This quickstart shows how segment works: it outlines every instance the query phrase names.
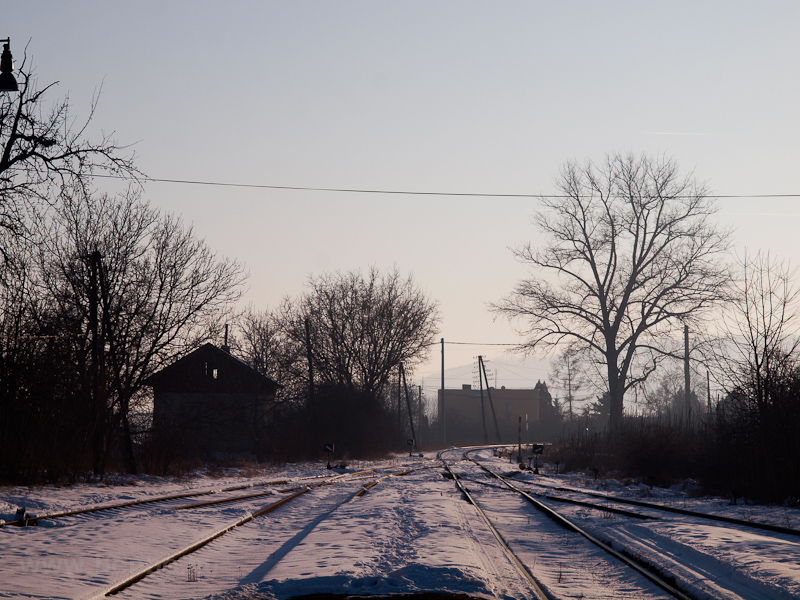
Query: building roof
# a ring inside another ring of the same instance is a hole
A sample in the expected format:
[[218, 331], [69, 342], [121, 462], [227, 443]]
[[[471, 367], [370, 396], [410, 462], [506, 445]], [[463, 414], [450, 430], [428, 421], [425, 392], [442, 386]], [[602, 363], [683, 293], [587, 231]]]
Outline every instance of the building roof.
[[201, 381], [209, 379], [219, 380], [219, 384], [226, 387], [234, 386], [238, 387], [261, 388], [272, 393], [282, 386], [275, 381], [224, 350], [210, 343], [206, 343], [145, 379], [143, 383], [154, 388], [176, 391], [180, 389], [193, 390], [204, 386]]

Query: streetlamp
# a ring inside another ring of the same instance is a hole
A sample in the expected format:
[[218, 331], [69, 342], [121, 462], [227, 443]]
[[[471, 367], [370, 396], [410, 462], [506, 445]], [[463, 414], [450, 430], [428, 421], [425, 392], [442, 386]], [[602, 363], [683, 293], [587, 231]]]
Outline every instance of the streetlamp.
[[0, 39], [0, 43], [4, 41], [2, 55], [0, 55], [0, 92], [14, 92], [18, 91], [18, 84], [13, 74], [13, 58], [10, 51], [10, 38]]

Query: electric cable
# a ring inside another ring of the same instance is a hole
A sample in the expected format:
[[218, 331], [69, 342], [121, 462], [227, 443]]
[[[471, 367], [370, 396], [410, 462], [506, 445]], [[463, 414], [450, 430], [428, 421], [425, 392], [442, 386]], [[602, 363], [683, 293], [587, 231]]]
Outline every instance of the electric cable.
[[[149, 182], [241, 188], [344, 193], [396, 195], [437, 196], [456, 197], [483, 197], [506, 198], [566, 198], [570, 196], [555, 194], [512, 193], [494, 193], [435, 191], [404, 190], [324, 187], [258, 184], [165, 178], [142, 177], [139, 181], [144, 184]], [[795, 194], [708, 194], [708, 198], [721, 199], [740, 199], [757, 198], [761, 199], [784, 198], [800, 198], [800, 193]], [[103, 174], [95, 174], [94, 177], [113, 179], [129, 180], [132, 178], [119, 175]], [[690, 198], [695, 196], [676, 196], [675, 198]]]

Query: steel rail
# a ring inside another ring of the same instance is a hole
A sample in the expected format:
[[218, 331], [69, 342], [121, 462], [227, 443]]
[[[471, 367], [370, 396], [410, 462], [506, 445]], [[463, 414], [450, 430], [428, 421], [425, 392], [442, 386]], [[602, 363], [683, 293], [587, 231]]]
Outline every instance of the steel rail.
[[190, 545], [151, 564], [89, 596], [85, 597], [85, 600], [96, 600], [119, 592], [142, 580], [148, 575], [181, 558], [194, 552], [237, 527], [243, 525], [256, 518], [269, 513], [311, 490], [310, 486], [296, 492], [265, 507], [254, 513], [247, 515], [228, 525], [215, 531]]
[[545, 499], [557, 502], [571, 504], [606, 512], [643, 520], [660, 520], [660, 517], [649, 515], [608, 506], [605, 506], [593, 503], [556, 496], [548, 495], [543, 495]]
[[[84, 600], [98, 600], [119, 592], [135, 584], [154, 572], [205, 546], [216, 539], [238, 527], [242, 526], [256, 518], [266, 515], [317, 487], [334, 483], [325, 481], [306, 486], [290, 495], [277, 501], [222, 528], [217, 530], [186, 547], [142, 568], [134, 573], [84, 598]], [[382, 478], [366, 484], [343, 501], [340, 505], [348, 503], [355, 498], [363, 496], [365, 492], [386, 478]]]
[[688, 516], [707, 519], [742, 526], [797, 536], [800, 536], [800, 530], [782, 526], [765, 523], [706, 513], [654, 503], [618, 497], [608, 494], [565, 487], [553, 487], [552, 490], [581, 494], [599, 498], [619, 503], [628, 504]]
[[[174, 510], [184, 510], [235, 502], [260, 497], [271, 495], [278, 493], [289, 493], [301, 488], [295, 487], [282, 490], [262, 492], [192, 503], [171, 508]], [[311, 488], [327, 485], [342, 481], [346, 482], [366, 476], [374, 475], [376, 471], [395, 467], [382, 467], [350, 473], [346, 473], [340, 474], [324, 481], [307, 485]], [[403, 470], [389, 474], [389, 476], [402, 476], [419, 470], [432, 468], [433, 465], [414, 468], [405, 468]], [[372, 487], [373, 483], [366, 488]]]
[[[86, 508], [75, 509], [47, 514], [28, 519], [28, 523], [44, 520], [48, 520], [115, 509], [185, 498], [195, 497], [241, 490], [255, 487], [287, 483], [286, 479], [276, 481], [234, 486], [209, 490], [159, 496], [111, 504], [93, 506]], [[17, 519], [12, 521], [0, 522], [0, 527], [25, 524], [24, 520]]]
[[[800, 536], [800, 529], [791, 528], [777, 525], [702, 512], [643, 501], [619, 497], [603, 493], [561, 486], [544, 486], [540, 484], [532, 484], [544, 487], [548, 487], [554, 491], [560, 491], [591, 496], [618, 503], [626, 504], [688, 516], [778, 533], [796, 536]], [[463, 449], [465, 455], [473, 451], [486, 448], [507, 447], [508, 445], [496, 446], [474, 446]], [[548, 495], [544, 498], [555, 501], [567, 503], [575, 503], [580, 502]], [[616, 512], [619, 509], [603, 508], [587, 502], [585, 506]], [[632, 513], [627, 516], [633, 516], [637, 513]], [[440, 454], [449, 450], [440, 451]]]
[[563, 496], [555, 496], [548, 494], [534, 493], [537, 497], [556, 502], [574, 505], [614, 514], [642, 520], [661, 520], [661, 517], [641, 513], [605, 505], [562, 497]]
[[341, 480], [349, 475], [362, 475], [371, 471], [361, 471], [350, 474], [340, 474], [319, 482], [302, 486], [298, 486], [281, 490], [263, 492], [199, 502], [173, 507], [172, 510], [184, 510], [234, 502], [264, 496], [273, 495], [276, 493], [290, 493], [305, 488], [311, 489], [326, 485], [330, 485], [335, 482]]
[[468, 458], [476, 465], [500, 481], [511, 490], [519, 494], [541, 512], [559, 525], [582, 536], [590, 542], [636, 571], [657, 586], [679, 600], [692, 600], [692, 598], [669, 583], [660, 576], [647, 569], [637, 562], [598, 539], [559, 513], [544, 504], [526, 492], [513, 485], [504, 477], [492, 471], [472, 458]]
[[389, 477], [397, 477], [404, 476], [417, 471], [429, 469], [434, 467], [437, 465], [429, 465], [420, 467], [407, 469], [400, 471], [391, 473], [384, 477], [379, 478], [365, 484], [362, 489], [355, 493], [350, 499], [363, 496], [367, 491], [382, 482]]
[[228, 503], [238, 502], [243, 500], [273, 495], [277, 492], [274, 491], [268, 491], [264, 492], [261, 492], [224, 498], [198, 502], [182, 505], [175, 507], [171, 507], [171, 510], [184, 510], [204, 507]]
[[[39, 520], [49, 520], [116, 509], [186, 498], [190, 498], [254, 488], [264, 486], [285, 484], [291, 481], [286, 479], [239, 485], [192, 492], [165, 495], [128, 501], [120, 503], [105, 504], [39, 515], [26, 519], [18, 519], [0, 522], [0, 528], [7, 526], [35, 525]], [[298, 478], [297, 481], [325, 478], [326, 482], [332, 482], [348, 476], [353, 477], [373, 473], [378, 470], [397, 468], [398, 464], [346, 473], [329, 474]], [[245, 495], [241, 497], [180, 506], [175, 509], [185, 509], [237, 501], [243, 499], [272, 495], [273, 492], [265, 492]], [[282, 491], [290, 492], [302, 488], [302, 485]], [[406, 473], [417, 469], [407, 468]], [[409, 465], [400, 465], [404, 467], [409, 467]], [[317, 483], [310, 486], [316, 487]]]
[[[618, 508], [567, 498], [533, 492], [537, 497], [544, 498], [548, 500], [580, 506], [606, 512], [643, 520], [661, 520], [661, 517], [653, 516]], [[491, 487], [497, 488], [498, 486], [488, 483], [479, 481], [472, 479], [473, 482]]]
[[485, 513], [481, 508], [444, 459], [439, 454], [440, 459], [445, 468], [451, 475], [458, 488], [470, 504], [474, 507], [481, 518], [487, 526], [506, 554], [509, 559], [524, 577], [531, 587], [536, 597], [540, 600], [550, 600], [550, 596], [546, 594], [537, 580], [533, 575], [528, 568], [516, 555]]
[[[107, 504], [46, 514], [27, 519], [17, 519], [10, 521], [0, 522], [0, 527], [8, 526], [35, 525], [38, 520], [49, 520], [116, 509], [167, 501], [235, 491], [270, 485], [277, 485], [289, 483], [288, 479], [239, 485], [216, 489], [159, 496], [111, 504]], [[392, 467], [381, 467], [374, 469], [370, 469], [335, 475], [328, 475], [298, 478], [298, 480], [313, 479], [323, 477], [327, 478], [323, 485], [337, 480], [343, 477], [361, 475], [372, 473], [376, 470]], [[246, 497], [255, 497], [271, 495], [273, 492], [246, 495]], [[294, 491], [305, 486], [298, 486], [285, 491]], [[236, 500], [220, 499], [219, 503]], [[320, 484], [311, 484], [312, 488]], [[184, 508], [194, 507], [190, 505]], [[213, 501], [208, 504], [217, 503]], [[204, 502], [197, 505], [204, 505]]]

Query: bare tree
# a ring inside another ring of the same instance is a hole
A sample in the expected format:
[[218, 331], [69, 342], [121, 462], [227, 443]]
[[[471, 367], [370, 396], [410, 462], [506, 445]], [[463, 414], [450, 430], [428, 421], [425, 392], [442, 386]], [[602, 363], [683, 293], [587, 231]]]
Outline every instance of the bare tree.
[[511, 294], [494, 306], [495, 311], [521, 324], [520, 333], [528, 338], [520, 347], [522, 351], [548, 350], [569, 344], [591, 351], [604, 363], [611, 406], [611, 431], [617, 431], [622, 422], [624, 393], [644, 381], [655, 369], [679, 325], [697, 323], [705, 310], [721, 300], [730, 275], [721, 260], [728, 247], [728, 235], [712, 225], [713, 206], [704, 187], [690, 175], [680, 176], [676, 163], [669, 159], [613, 154], [600, 165], [588, 162], [582, 167], [571, 161], [564, 167], [556, 183], [558, 194], [542, 199], [543, 208], [534, 220], [548, 240], [545, 246], [535, 249], [529, 244], [516, 250], [516, 258], [538, 270], [540, 277], [522, 280]]
[[677, 370], [665, 370], [660, 378], [656, 379], [653, 385], [642, 390], [641, 403], [647, 415], [659, 418], [665, 417], [676, 423], [681, 422], [685, 423], [688, 415], [696, 419], [705, 413], [705, 407], [700, 398], [705, 397], [706, 389], [706, 383], [704, 377], [698, 388], [690, 390], [691, 411], [686, 409], [685, 377], [683, 371]]
[[410, 276], [403, 278], [397, 269], [384, 274], [372, 267], [365, 276], [359, 271], [328, 273], [309, 280], [308, 289], [296, 302], [288, 301], [282, 312], [283, 327], [288, 338], [305, 351], [294, 354], [308, 359], [315, 376], [321, 381], [360, 391], [376, 399], [381, 396], [392, 372], [403, 362], [407, 371], [424, 359], [438, 330], [438, 305], [426, 297]]
[[556, 386], [565, 392], [562, 398], [565, 403], [565, 414], [570, 421], [574, 418], [573, 403], [577, 401], [576, 394], [589, 384], [589, 379], [586, 372], [586, 363], [582, 360], [579, 352], [571, 348], [567, 348], [558, 355], [552, 365], [551, 377]]
[[[98, 299], [98, 330], [102, 346], [101, 369], [103, 402], [98, 411], [96, 427], [105, 439], [102, 448], [95, 449], [95, 470], [103, 471], [102, 456], [114, 436], [118, 434], [128, 470], [135, 471], [130, 418], [134, 402], [140, 399], [144, 379], [179, 355], [207, 340], [219, 331], [225, 313], [240, 296], [244, 274], [241, 265], [234, 260], [220, 259], [178, 219], [160, 213], [141, 200], [135, 191], [121, 197], [85, 196], [77, 190], [71, 195], [65, 194], [39, 234], [39, 281], [52, 306], [58, 313], [73, 341], [77, 365], [85, 365], [92, 360], [89, 350], [92, 339], [90, 298], [94, 292]], [[98, 288], [91, 291], [91, 268], [97, 268]]]
[[281, 386], [280, 401], [298, 401], [303, 398], [308, 386], [305, 368], [307, 367], [305, 345], [290, 339], [282, 321], [280, 313], [268, 310], [258, 311], [251, 306], [238, 316], [235, 329], [236, 333], [231, 339], [232, 350], [242, 359], [259, 372], [272, 378]]
[[[712, 414], [713, 438], [704, 454], [710, 462], [709, 478], [716, 486], [764, 500], [777, 501], [800, 494], [800, 328], [800, 292], [795, 279], [797, 270], [785, 262], [771, 258], [769, 254], [759, 252], [754, 256], [746, 254], [738, 260], [740, 273], [735, 282], [731, 305], [724, 315], [723, 335], [715, 355], [716, 375], [727, 393]], [[729, 458], [737, 455], [736, 462]]]
[[18, 72], [19, 92], [0, 94], [0, 229], [18, 233], [23, 230], [25, 222], [25, 208], [31, 200], [50, 202], [65, 187], [79, 185], [85, 188], [93, 175], [102, 171], [136, 178], [140, 173], [134, 165], [133, 157], [121, 154], [125, 149], [110, 136], [104, 135], [99, 140], [89, 140], [86, 135], [96, 107], [97, 97], [93, 100], [88, 117], [76, 126], [67, 97], [55, 102], [49, 110], [44, 108], [45, 96], [57, 83], [52, 83], [38, 90], [33, 70], [28, 66], [26, 56]]
[[426, 356], [437, 332], [439, 315], [437, 304], [426, 297], [410, 276], [403, 277], [396, 268], [386, 273], [372, 268], [365, 274], [360, 271], [326, 273], [309, 279], [305, 291], [295, 298], [285, 298], [278, 310], [260, 312], [249, 310], [239, 319], [234, 345], [239, 354], [257, 368], [263, 368], [283, 386], [277, 402], [273, 449], [281, 455], [308, 456], [324, 442], [336, 441], [337, 451], [356, 456], [368, 456], [394, 449], [403, 437], [401, 425], [391, 407], [396, 399], [389, 383], [402, 365], [407, 373]]
[[784, 262], [772, 259], [769, 254], [760, 252], [753, 256], [746, 254], [738, 260], [739, 272], [732, 294], [732, 309], [723, 314], [724, 332], [722, 343], [716, 355], [719, 376], [726, 390], [742, 396], [758, 410], [770, 403], [774, 385], [796, 368], [800, 343], [800, 291], [795, 282], [797, 269]]

